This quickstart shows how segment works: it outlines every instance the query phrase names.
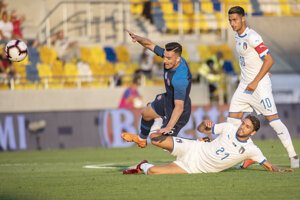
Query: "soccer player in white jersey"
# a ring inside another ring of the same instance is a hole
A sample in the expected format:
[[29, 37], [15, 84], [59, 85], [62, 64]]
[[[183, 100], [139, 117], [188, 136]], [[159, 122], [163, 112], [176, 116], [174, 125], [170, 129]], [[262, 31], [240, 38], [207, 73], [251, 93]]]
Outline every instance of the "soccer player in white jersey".
[[143, 172], [146, 174], [172, 174], [195, 173], [202, 173], [219, 172], [229, 168], [246, 159], [251, 159], [257, 162], [269, 171], [276, 171], [280, 172], [287, 171], [292, 171], [292, 169], [281, 169], [271, 164], [265, 157], [257, 146], [249, 138], [257, 132], [260, 127], [260, 121], [254, 116], [248, 115], [243, 121], [239, 128], [230, 123], [227, 122], [219, 124], [215, 124], [210, 120], [203, 121], [198, 127], [198, 131], [208, 134], [212, 133], [220, 135], [216, 139], [211, 142], [206, 142], [202, 141], [185, 139], [173, 136], [168, 136], [158, 132], [150, 134], [150, 137], [152, 144], [167, 150], [173, 155], [177, 157], [176, 161], [162, 166], [155, 166], [149, 163], [145, 160], [140, 163], [133, 169], [126, 169], [122, 174], [134, 174]]
[[[239, 62], [241, 70], [241, 80], [239, 85], [233, 96], [230, 104], [228, 121], [238, 127], [241, 123], [241, 119], [243, 118], [244, 112], [251, 112], [255, 110], [257, 114], [262, 114], [268, 121], [271, 127], [274, 129], [286, 150], [290, 159], [290, 164], [291, 168], [299, 168], [299, 159], [294, 149], [290, 135], [287, 127], [283, 124], [278, 115], [277, 110], [272, 93], [271, 81], [268, 73], [273, 63], [273, 59], [268, 49], [265, 45], [260, 35], [252, 29], [248, 27], [245, 22], [245, 13], [243, 8], [239, 6], [234, 6], [228, 11], [229, 17], [229, 22], [232, 28], [235, 32], [236, 48], [239, 58]], [[243, 169], [254, 162], [248, 159], [242, 167]]]

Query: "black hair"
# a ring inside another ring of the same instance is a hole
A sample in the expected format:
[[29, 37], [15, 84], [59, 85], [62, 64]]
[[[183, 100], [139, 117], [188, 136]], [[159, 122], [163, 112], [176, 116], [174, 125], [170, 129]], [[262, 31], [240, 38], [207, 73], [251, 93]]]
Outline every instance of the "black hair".
[[229, 16], [231, 14], [238, 14], [242, 16], [245, 16], [245, 12], [243, 8], [239, 6], [234, 6], [233, 8], [232, 6], [228, 12]]
[[182, 47], [179, 43], [175, 42], [172, 42], [165, 45], [166, 52], [167, 51], [173, 51], [180, 56], [181, 56], [182, 52]]
[[249, 119], [253, 125], [253, 131], [258, 131], [260, 127], [260, 122], [258, 118], [253, 115], [248, 115], [244, 118], [247, 119]]
[[214, 61], [212, 59], [208, 59], [206, 62], [207, 65], [209, 66], [214, 65]]

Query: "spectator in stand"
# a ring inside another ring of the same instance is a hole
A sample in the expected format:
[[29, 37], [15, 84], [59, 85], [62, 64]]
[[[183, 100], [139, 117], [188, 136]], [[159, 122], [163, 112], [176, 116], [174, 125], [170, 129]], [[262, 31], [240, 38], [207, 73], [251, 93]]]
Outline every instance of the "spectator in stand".
[[137, 89], [139, 84], [139, 80], [136, 76], [133, 81], [131, 85], [132, 86], [129, 86], [123, 94], [121, 100], [120, 105], [119, 103], [119, 108], [136, 108], [141, 106], [142, 104], [142, 97], [139, 93]]
[[8, 79], [15, 77], [15, 69], [13, 65], [12, 64], [12, 63], [7, 57], [4, 50], [5, 47], [1, 47], [3, 48], [0, 54], [0, 72], [1, 74], [5, 74], [7, 78], [10, 78]]
[[152, 8], [152, 2], [149, 0], [145, 2], [144, 1], [144, 6], [142, 14], [142, 16], [149, 20], [152, 25], [154, 23], [153, 19]]
[[142, 55], [141, 53], [140, 69], [138, 69], [135, 74], [142, 75], [146, 76], [151, 79], [152, 77], [152, 70], [154, 63], [154, 53], [150, 50], [146, 48], [144, 48]]
[[6, 10], [7, 4], [5, 4], [3, 0], [0, 0], [0, 19], [2, 19], [2, 16], [3, 14]]
[[0, 22], [0, 39], [1, 37], [0, 43], [5, 44], [10, 40], [11, 40], [12, 37], [13, 25], [9, 20], [8, 22], [8, 15], [6, 11], [4, 11], [2, 15], [2, 20]]
[[58, 55], [58, 59], [62, 60], [64, 63], [68, 63], [72, 61], [75, 61], [72, 59], [75, 59], [76, 62], [80, 60], [80, 50], [79, 45], [77, 41], [69, 41], [67, 37], [66, 39], [64, 36], [64, 32], [61, 30], [57, 32], [52, 39], [52, 43], [55, 47]]
[[25, 16], [23, 16], [25, 15], [19, 16], [15, 10], [13, 10], [10, 15], [11, 19], [10, 19], [13, 26], [12, 37], [12, 38], [17, 39], [22, 39], [23, 37], [23, 36], [21, 28], [22, 23], [25, 21]]

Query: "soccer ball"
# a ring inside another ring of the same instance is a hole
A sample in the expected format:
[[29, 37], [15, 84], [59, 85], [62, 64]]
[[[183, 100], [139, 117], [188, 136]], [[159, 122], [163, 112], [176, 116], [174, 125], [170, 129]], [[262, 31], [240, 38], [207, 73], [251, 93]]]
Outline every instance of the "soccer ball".
[[10, 61], [19, 62], [23, 60], [24, 60], [28, 53], [27, 46], [22, 40], [12, 40], [8, 42], [5, 48], [5, 52]]

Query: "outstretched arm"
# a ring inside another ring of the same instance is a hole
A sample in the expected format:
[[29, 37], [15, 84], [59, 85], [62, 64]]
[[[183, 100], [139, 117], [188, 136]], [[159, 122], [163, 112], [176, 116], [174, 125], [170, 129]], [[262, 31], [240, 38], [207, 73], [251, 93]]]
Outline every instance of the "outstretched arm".
[[290, 172], [294, 170], [291, 169], [282, 169], [276, 166], [271, 164], [269, 161], [265, 161], [262, 165], [265, 169], [269, 171], [282, 172]]
[[144, 38], [134, 34], [134, 33], [128, 30], [126, 30], [132, 39], [133, 42], [137, 42], [141, 44], [142, 46], [151, 50], [152, 51], [154, 51], [154, 49], [156, 45], [148, 39], [146, 38]]
[[197, 130], [203, 133], [208, 134], [212, 133], [212, 128], [214, 125], [214, 123], [210, 120], [204, 120], [197, 128]]

